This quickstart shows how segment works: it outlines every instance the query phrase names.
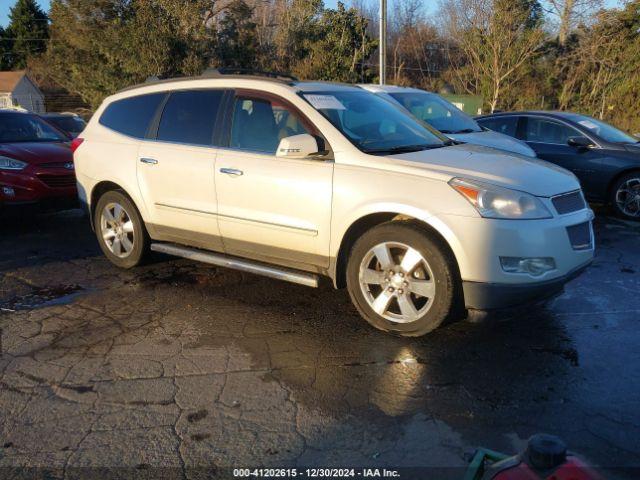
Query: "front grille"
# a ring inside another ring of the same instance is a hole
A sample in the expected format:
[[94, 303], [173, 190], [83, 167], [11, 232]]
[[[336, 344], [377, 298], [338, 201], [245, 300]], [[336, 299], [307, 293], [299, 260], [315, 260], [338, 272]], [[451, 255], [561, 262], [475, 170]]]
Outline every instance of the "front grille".
[[48, 186], [52, 188], [65, 188], [77, 185], [75, 175], [41, 175], [37, 177], [44, 183]]
[[44, 168], [58, 168], [70, 170], [73, 168], [67, 168], [67, 165], [72, 165], [72, 162], [48, 162], [46, 163], [42, 163], [38, 165], [39, 167]]
[[583, 210], [586, 206], [584, 198], [580, 190], [570, 193], [558, 196], [552, 198], [552, 202], [557, 212], [561, 215]]
[[592, 248], [592, 243], [591, 226], [589, 221], [584, 223], [568, 227], [567, 226], [567, 231], [573, 250], [587, 250]]

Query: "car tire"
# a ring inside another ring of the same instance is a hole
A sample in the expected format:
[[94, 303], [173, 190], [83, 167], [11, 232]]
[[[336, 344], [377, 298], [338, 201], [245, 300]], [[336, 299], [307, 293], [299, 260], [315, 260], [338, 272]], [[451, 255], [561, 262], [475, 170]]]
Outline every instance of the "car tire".
[[414, 222], [394, 221], [372, 228], [356, 241], [349, 255], [346, 274], [347, 286], [352, 302], [363, 318], [377, 329], [402, 336], [415, 337], [424, 335], [438, 328], [454, 309], [458, 282], [456, 261], [442, 241]]
[[122, 191], [109, 191], [102, 195], [97, 202], [94, 215], [94, 229], [101, 249], [105, 255], [112, 263], [121, 268], [129, 269], [141, 264], [144, 260], [148, 251], [149, 239], [141, 216], [132, 201]]
[[[624, 175], [614, 183], [611, 195], [611, 202], [614, 212], [617, 217], [629, 220], [640, 220], [640, 171], [635, 171]], [[632, 200], [630, 205], [624, 205], [628, 200]]]

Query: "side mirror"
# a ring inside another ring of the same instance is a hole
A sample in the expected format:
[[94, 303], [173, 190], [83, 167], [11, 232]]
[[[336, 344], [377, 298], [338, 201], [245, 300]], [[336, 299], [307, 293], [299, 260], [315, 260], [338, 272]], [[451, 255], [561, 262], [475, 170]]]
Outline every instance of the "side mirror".
[[277, 149], [276, 156], [283, 158], [306, 158], [318, 153], [319, 149], [317, 140], [312, 136], [308, 134], [301, 134], [283, 138], [280, 142]]
[[572, 137], [569, 137], [568, 142], [567, 140], [568, 145], [573, 147], [580, 148], [588, 148], [594, 146], [593, 142], [588, 138], [583, 136], [576, 136]]

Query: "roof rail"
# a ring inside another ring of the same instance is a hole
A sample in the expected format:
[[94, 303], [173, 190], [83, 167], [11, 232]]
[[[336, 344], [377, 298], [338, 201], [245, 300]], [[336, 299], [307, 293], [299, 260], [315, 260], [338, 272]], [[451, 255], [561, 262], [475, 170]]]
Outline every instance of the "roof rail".
[[277, 72], [272, 72], [238, 68], [208, 68], [202, 75], [194, 77], [180, 77], [160, 78], [156, 76], [147, 77], [144, 83], [138, 84], [123, 88], [116, 93], [126, 92], [150, 85], [168, 83], [178, 81], [191, 81], [200, 80], [204, 78], [220, 78], [227, 77], [246, 78], [246, 76], [254, 76], [262, 79], [289, 84], [299, 81], [297, 78], [291, 75]]
[[298, 78], [292, 75], [280, 72], [263, 71], [251, 69], [230, 67], [226, 67], [222, 68], [208, 68], [202, 75], [202, 77], [220, 77], [228, 75], [250, 75], [256, 76], [288, 81], [298, 81]]

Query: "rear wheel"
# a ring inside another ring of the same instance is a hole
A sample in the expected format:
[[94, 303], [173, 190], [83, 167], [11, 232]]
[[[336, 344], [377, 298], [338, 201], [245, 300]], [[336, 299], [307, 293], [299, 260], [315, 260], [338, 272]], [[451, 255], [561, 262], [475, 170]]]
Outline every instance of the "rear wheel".
[[612, 192], [612, 205], [617, 216], [621, 218], [636, 220], [640, 220], [640, 171], [636, 171], [625, 175], [618, 180], [614, 186]]
[[354, 245], [347, 265], [347, 285], [352, 301], [365, 320], [378, 329], [404, 336], [418, 336], [423, 335], [439, 327], [447, 317], [454, 304], [455, 264], [447, 250], [440, 242], [418, 226], [407, 222], [390, 222], [374, 228], [365, 233]]
[[148, 245], [148, 237], [141, 216], [129, 198], [120, 191], [110, 191], [101, 196], [96, 206], [94, 218], [96, 235], [102, 251], [109, 260], [120, 268], [131, 268], [137, 266], [143, 261]]

